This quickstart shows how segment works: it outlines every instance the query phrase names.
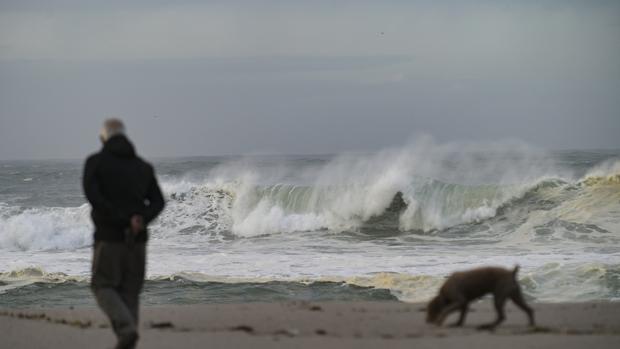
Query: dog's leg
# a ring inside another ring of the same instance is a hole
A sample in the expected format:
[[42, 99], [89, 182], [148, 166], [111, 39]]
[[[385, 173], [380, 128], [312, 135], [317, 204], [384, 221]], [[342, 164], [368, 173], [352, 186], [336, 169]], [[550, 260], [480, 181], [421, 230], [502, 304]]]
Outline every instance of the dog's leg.
[[522, 296], [522, 294], [520, 288], [516, 288], [512, 293], [510, 297], [515, 304], [520, 308], [528, 315], [529, 323], [530, 326], [535, 326], [535, 323], [533, 311], [525, 302]]
[[467, 312], [468, 312], [468, 303], [464, 303], [460, 308], [460, 315], [458, 321], [450, 325], [452, 327], [458, 327], [462, 326], [465, 320]]
[[445, 319], [449, 314], [458, 309], [462, 306], [461, 302], [452, 302], [443, 308], [436, 320], [435, 323], [437, 326], [441, 326], [443, 323]]
[[478, 326], [478, 329], [483, 330], [492, 330], [505, 320], [504, 305], [505, 305], [506, 297], [495, 294], [494, 299], [494, 304], [497, 315], [497, 317], [495, 321], [491, 323], [485, 324]]

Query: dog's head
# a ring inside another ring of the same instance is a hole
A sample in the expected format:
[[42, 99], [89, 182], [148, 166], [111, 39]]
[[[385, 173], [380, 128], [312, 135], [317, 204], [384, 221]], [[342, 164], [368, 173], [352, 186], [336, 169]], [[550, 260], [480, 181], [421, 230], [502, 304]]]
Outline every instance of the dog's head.
[[426, 322], [429, 323], [435, 323], [444, 305], [444, 301], [442, 297], [440, 296], [436, 296], [436, 297], [432, 299], [429, 303], [427, 307], [427, 313]]

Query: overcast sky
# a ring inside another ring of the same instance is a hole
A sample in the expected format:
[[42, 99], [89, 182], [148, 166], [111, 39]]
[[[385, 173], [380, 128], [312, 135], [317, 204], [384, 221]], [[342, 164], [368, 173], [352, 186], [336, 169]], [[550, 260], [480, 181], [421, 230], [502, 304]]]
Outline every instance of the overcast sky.
[[401, 144], [413, 136], [427, 134], [441, 142], [517, 139], [545, 148], [620, 148], [620, 1], [188, 1], [0, 0], [0, 159], [43, 158], [80, 158], [98, 148], [97, 132], [103, 119], [109, 115], [123, 118], [140, 152], [147, 156], [168, 156], [267, 153], [336, 153], [346, 151], [370, 151]]

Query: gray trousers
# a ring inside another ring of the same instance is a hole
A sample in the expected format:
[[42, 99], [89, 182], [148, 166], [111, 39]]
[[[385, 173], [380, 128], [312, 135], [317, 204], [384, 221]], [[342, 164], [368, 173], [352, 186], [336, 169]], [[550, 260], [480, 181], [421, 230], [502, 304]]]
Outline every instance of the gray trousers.
[[146, 255], [145, 243], [137, 243], [131, 248], [124, 243], [97, 241], [94, 246], [92, 270], [91, 287], [99, 306], [108, 317], [118, 340], [117, 348], [132, 348], [137, 338], [139, 319], [139, 296], [144, 282]]

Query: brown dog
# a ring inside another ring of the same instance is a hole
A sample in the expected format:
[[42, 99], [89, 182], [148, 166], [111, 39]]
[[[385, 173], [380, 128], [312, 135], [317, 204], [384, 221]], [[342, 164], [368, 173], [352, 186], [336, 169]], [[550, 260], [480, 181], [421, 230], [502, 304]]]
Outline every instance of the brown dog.
[[518, 265], [512, 270], [496, 267], [486, 267], [460, 272], [453, 273], [445, 282], [441, 288], [438, 295], [429, 303], [427, 310], [427, 323], [434, 323], [440, 326], [448, 315], [456, 310], [460, 310], [460, 318], [451, 326], [463, 326], [468, 309], [468, 305], [471, 301], [479, 298], [488, 293], [492, 293], [494, 297], [494, 303], [498, 318], [493, 322], [477, 327], [481, 329], [493, 329], [505, 320], [504, 307], [507, 298], [511, 300], [528, 315], [530, 327], [535, 325], [533, 311], [525, 302], [522, 296], [521, 290], [516, 278], [519, 267]]

